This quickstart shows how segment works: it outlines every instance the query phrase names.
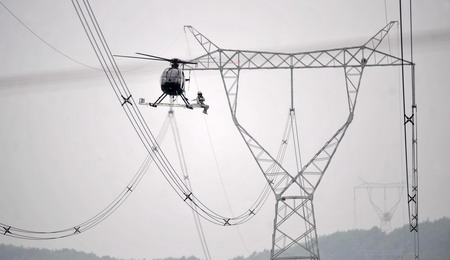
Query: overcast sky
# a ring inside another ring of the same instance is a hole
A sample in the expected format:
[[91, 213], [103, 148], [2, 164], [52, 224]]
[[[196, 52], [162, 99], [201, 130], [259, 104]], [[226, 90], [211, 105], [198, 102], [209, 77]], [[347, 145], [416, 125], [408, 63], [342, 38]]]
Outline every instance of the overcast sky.
[[[146, 157], [146, 152], [117, 101], [104, 73], [75, 63], [47, 46], [0, 6], [0, 163], [0, 222], [25, 229], [50, 230], [71, 227], [91, 217], [108, 205], [128, 183]], [[349, 1], [255, 1], [141, 1], [100, 1], [90, 3], [113, 53], [127, 55], [137, 52], [184, 59], [194, 58], [198, 47], [192, 36], [183, 32], [183, 25], [192, 25], [221, 48], [289, 52], [362, 45], [389, 21], [398, 19], [398, 1], [353, 0]], [[368, 68], [363, 76], [355, 117], [318, 189], [314, 200], [318, 234], [322, 235], [353, 228], [369, 228], [380, 224], [364, 190], [359, 190], [354, 201], [354, 187], [365, 181], [383, 183], [401, 182], [405, 180], [402, 146], [402, 120], [399, 67]], [[258, 196], [265, 180], [231, 121], [219, 72], [195, 72], [186, 94], [190, 100], [202, 89], [211, 108], [207, 117], [198, 110], [175, 110], [193, 187], [198, 197], [211, 208], [225, 215], [237, 214], [247, 210]], [[414, 1], [414, 55], [418, 104], [420, 217], [422, 221], [450, 217], [449, 188], [450, 123], [448, 118], [450, 90], [450, 1], [446, 0]], [[55, 249], [67, 248], [124, 258], [158, 258], [194, 255], [203, 258], [190, 209], [176, 195], [156, 167], [151, 167], [139, 186], [125, 204], [108, 219], [93, 229], [79, 235], [56, 241], [26, 241], [0, 236], [0, 243]], [[308, 160], [345, 120], [345, 82], [342, 70], [295, 71], [295, 105], [299, 124], [303, 161]], [[289, 71], [242, 72], [238, 115], [242, 124], [274, 155], [280, 143], [290, 104]], [[70, 1], [23, 1], [1, 0], [26, 25], [55, 48], [79, 62], [96, 68], [100, 67]], [[271, 195], [260, 213], [249, 222], [236, 228], [203, 223], [212, 259], [225, 259], [271, 248], [275, 200]], [[135, 98], [155, 99], [160, 95], [159, 76], [168, 64], [122, 59], [118, 63]], [[141, 107], [141, 111], [154, 134], [158, 133], [168, 109]], [[392, 228], [407, 224], [406, 203], [403, 199], [392, 220]], [[178, 159], [169, 132], [162, 148], [175, 166]], [[398, 55], [398, 27], [394, 26], [390, 37], [391, 53]], [[389, 192], [386, 200], [387, 208], [397, 200], [397, 192]], [[374, 192], [377, 202], [383, 207], [383, 194]]]

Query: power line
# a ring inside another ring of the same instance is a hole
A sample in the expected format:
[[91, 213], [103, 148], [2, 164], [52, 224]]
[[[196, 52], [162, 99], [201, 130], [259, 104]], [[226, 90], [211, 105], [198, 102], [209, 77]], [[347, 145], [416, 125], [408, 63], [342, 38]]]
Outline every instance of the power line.
[[[139, 184], [152, 162], [152, 157], [147, 156], [132, 179], [131, 180], [117, 197], [108, 205], [102, 210], [94, 216], [79, 224], [72, 227], [59, 230], [49, 231], [36, 231], [18, 228], [0, 222], [0, 226], [4, 231], [3, 235], [30, 240], [50, 240], [68, 237], [84, 232], [94, 227], [102, 222], [111, 215], [124, 203]], [[160, 130], [157, 139], [159, 143], [162, 143], [167, 132], [169, 124], [166, 120]]]
[[[7, 12], [13, 17], [25, 28], [38, 39], [54, 51], [68, 59], [78, 64], [93, 70], [99, 71], [103, 71], [103, 69], [94, 67], [86, 64], [75, 59], [56, 48], [42, 37], [40, 36], [26, 24], [16, 15], [2, 2], [0, 0], [0, 3]], [[124, 72], [128, 72], [132, 71], [139, 70], [149, 65], [147, 64], [134, 68], [128, 70], [124, 70]], [[174, 42], [172, 42], [167, 49], [171, 47], [175, 42], [177, 40], [179, 36], [178, 35]]]
[[[170, 123], [174, 139], [178, 157], [180, 164], [184, 177], [185, 184], [189, 187], [191, 191], [193, 191], [189, 176], [186, 162], [183, 149], [179, 131], [176, 119], [175, 120], [175, 115], [171, 107], [169, 111], [168, 116]], [[195, 210], [192, 210], [194, 220], [196, 228], [206, 260], [211, 260], [211, 257], [205, 234], [203, 228], [201, 221], [198, 214], [196, 214]], [[173, 103], [173, 99], [171, 99], [171, 103]], [[196, 205], [190, 205], [194, 207]]]
[[102, 71], [102, 69], [97, 68], [90, 66], [75, 59], [67, 55], [56, 48], [36, 33], [28, 26], [17, 16], [2, 2], [0, 0], [0, 3], [7, 12], [11, 15], [24, 27], [30, 32], [37, 38], [53, 50], [63, 56], [70, 60], [83, 66], [94, 70]]
[[[176, 172], [162, 151], [157, 139], [153, 135], [139, 110], [132, 96], [114, 59], [89, 3], [87, 0], [83, 0], [83, 7], [78, 0], [71, 0], [82, 25], [106, 76], [118, 100], [141, 141], [149, 153], [151, 160], [155, 162], [157, 166], [170, 185], [181, 199], [182, 199], [200, 216], [213, 223], [219, 225], [234, 225], [243, 223], [251, 219], [260, 208], [261, 203], [256, 202], [257, 208], [250, 208], [251, 215], [246, 211], [236, 217], [227, 217], [216, 213], [196, 198], [189, 187]], [[112, 214], [124, 201], [129, 195], [138, 182], [143, 178], [144, 168], [141, 168], [137, 175], [118, 197], [109, 206], [92, 218], [81, 224], [64, 230], [39, 232], [35, 231], [16, 228], [6, 224], [0, 223], [0, 227], [4, 229], [4, 235], [26, 239], [55, 239], [69, 236], [83, 232], [95, 226]]]

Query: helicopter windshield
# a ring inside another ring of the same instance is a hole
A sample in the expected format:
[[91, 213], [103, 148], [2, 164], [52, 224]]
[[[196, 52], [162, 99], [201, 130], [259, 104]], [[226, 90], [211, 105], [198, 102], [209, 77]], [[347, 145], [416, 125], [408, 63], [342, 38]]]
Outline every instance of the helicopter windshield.
[[168, 68], [163, 71], [161, 78], [161, 85], [162, 85], [169, 82], [173, 83], [180, 84], [182, 79], [182, 75], [183, 75], [181, 70], [177, 68]]
[[184, 74], [182, 70], [178, 68], [168, 68], [163, 71], [163, 72], [161, 76], [161, 89], [166, 93], [170, 95], [178, 95], [184, 92]]

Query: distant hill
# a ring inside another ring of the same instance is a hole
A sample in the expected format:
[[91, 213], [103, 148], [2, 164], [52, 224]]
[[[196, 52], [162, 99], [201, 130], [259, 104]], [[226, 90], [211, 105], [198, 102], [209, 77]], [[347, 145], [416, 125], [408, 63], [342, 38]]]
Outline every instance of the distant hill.
[[[413, 249], [413, 245], [408, 226], [396, 229], [389, 233], [383, 233], [380, 229], [375, 227], [369, 230], [354, 230], [338, 232], [325, 236], [319, 237], [320, 252], [321, 260], [347, 260], [351, 259], [366, 260], [377, 260], [414, 259], [412, 255]], [[420, 258], [426, 260], [450, 260], [450, 218], [443, 218], [432, 222], [426, 222], [420, 223]], [[69, 249], [55, 250], [28, 248], [0, 244], [0, 260], [124, 260], [105, 256], [101, 258], [90, 252], [90, 254]], [[268, 260], [270, 256], [270, 250], [265, 250], [261, 252], [255, 252], [247, 257], [238, 256], [231, 260]], [[200, 260], [194, 256], [189, 257], [157, 259], [154, 260]]]
[[112, 258], [107, 256], [99, 257], [92, 253], [86, 253], [70, 249], [54, 250], [31, 248], [17, 247], [15, 246], [0, 244], [0, 259], [3, 260], [124, 260], [122, 259]]
[[194, 256], [186, 257], [184, 256], [180, 258], [175, 258], [169, 257], [171, 258], [157, 259], [152, 259], [155, 260], [200, 260], [200, 259]]
[[[387, 234], [382, 232], [379, 228], [375, 227], [369, 230], [354, 230], [342, 232], [338, 232], [325, 236], [319, 237], [319, 243], [321, 260], [345, 260], [354, 259], [363, 260], [367, 259], [374, 260], [414, 259], [413, 254], [413, 243], [412, 238], [409, 232], [409, 225], [399, 228]], [[443, 218], [432, 222], [426, 222], [420, 223], [420, 259], [431, 260], [450, 260], [450, 218]], [[231, 260], [268, 260], [270, 256], [270, 251], [266, 250], [261, 252], [256, 252], [248, 257], [236, 257]]]
[[[414, 259], [413, 254], [413, 241], [412, 236], [409, 231], [409, 225], [396, 229], [389, 233], [383, 233], [380, 229], [375, 227], [370, 230], [356, 230], [344, 232], [338, 232], [321, 238], [320, 245], [321, 259], [331, 259], [335, 260], [346, 259], [351, 256], [355, 259]], [[426, 222], [420, 223], [419, 229], [420, 235], [420, 258], [428, 260], [450, 260], [450, 218], [444, 218], [433, 222]]]

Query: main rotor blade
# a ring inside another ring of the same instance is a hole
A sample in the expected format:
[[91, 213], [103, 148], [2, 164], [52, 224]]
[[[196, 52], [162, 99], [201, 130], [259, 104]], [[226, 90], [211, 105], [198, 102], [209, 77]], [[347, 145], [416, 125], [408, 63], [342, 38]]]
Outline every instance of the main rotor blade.
[[176, 58], [172, 59], [169, 59], [153, 55], [142, 53], [136, 52], [136, 54], [145, 56], [160, 60], [167, 61], [171, 63], [186, 64], [197, 64], [197, 62], [184, 61]]
[[164, 60], [153, 58], [138, 57], [134, 56], [118, 55], [112, 55], [115, 57], [129, 58], [142, 59], [150, 60], [159, 61], [167, 61], [165, 60]]
[[157, 59], [166, 61], [171, 62], [172, 59], [169, 59], [153, 55], [146, 54], [142, 53], [136, 52], [136, 54], [146, 56], [153, 58], [156, 58]]
[[198, 62], [194, 62], [184, 61], [180, 60], [180, 63], [187, 64], [195, 64], [193, 65], [198, 64]]

